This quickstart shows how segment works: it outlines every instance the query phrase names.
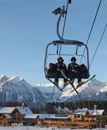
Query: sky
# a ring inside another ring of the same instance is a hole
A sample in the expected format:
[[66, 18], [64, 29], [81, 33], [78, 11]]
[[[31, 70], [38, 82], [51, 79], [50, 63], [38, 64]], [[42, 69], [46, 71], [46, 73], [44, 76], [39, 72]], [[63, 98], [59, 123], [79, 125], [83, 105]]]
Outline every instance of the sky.
[[[44, 66], [45, 50], [48, 43], [54, 40], [58, 39], [56, 33], [56, 23], [58, 17], [52, 14], [52, 12], [55, 8], [60, 7], [66, 4], [66, 0], [0, 0], [0, 75], [15, 76], [19, 76], [23, 78], [32, 84], [45, 83], [49, 82], [45, 79], [44, 70]], [[87, 39], [90, 30], [95, 14], [96, 10], [98, 6], [99, 0], [72, 0], [72, 4], [68, 6], [69, 8], [64, 36], [70, 39], [74, 39], [82, 41], [85, 43]], [[92, 65], [90, 69], [90, 75], [96, 74], [96, 78], [101, 81], [107, 81], [107, 44], [106, 46], [107, 40], [107, 29], [99, 47], [96, 56]], [[101, 8], [100, 8], [95, 24], [92, 34], [89, 41], [88, 46], [90, 54], [90, 59], [91, 59], [102, 33], [107, 22], [107, 0], [102, 0]], [[53, 62], [56, 62], [54, 58]]]

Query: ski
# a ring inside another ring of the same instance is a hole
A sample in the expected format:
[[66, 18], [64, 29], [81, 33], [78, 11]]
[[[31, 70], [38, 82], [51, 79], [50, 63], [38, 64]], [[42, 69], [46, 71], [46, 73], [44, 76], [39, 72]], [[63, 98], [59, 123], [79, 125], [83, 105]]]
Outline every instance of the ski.
[[[60, 70], [60, 71], [62, 75], [68, 82], [72, 87], [74, 92], [75, 91], [78, 95], [79, 93], [76, 89], [73, 83], [69, 80], [68, 79], [68, 78], [63, 71], [64, 70]], [[66, 86], [65, 86], [61, 89], [63, 90]]]
[[[96, 75], [94, 75], [87, 80], [81, 83], [78, 87], [78, 84], [75, 89], [77, 89], [88, 82], [94, 78], [95, 78]], [[75, 91], [73, 90], [71, 91], [69, 92], [71, 92]]]
[[54, 82], [48, 78], [47, 78], [53, 85], [54, 83], [54, 87], [55, 85], [61, 92], [62, 90], [63, 89], [58, 86], [60, 85], [58, 85]]

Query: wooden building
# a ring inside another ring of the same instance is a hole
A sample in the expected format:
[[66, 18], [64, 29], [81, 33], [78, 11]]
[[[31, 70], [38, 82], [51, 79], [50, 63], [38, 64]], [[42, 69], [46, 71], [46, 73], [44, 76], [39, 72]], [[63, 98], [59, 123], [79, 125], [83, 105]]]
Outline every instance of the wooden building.
[[69, 115], [64, 115], [50, 114], [38, 114], [37, 125], [47, 126], [50, 127], [48, 126], [57, 127], [62, 127], [66, 128], [71, 127], [71, 120], [70, 115], [68, 116]]
[[[11, 123], [24, 123], [25, 121], [24, 120], [24, 116], [29, 114], [33, 114], [31, 110], [27, 107], [4, 107], [0, 108], [0, 125], [3, 125], [1, 124], [6, 125], [8, 125], [6, 124], [11, 125]], [[11, 116], [11, 121], [10, 119]]]
[[12, 117], [8, 114], [0, 114], [0, 125], [5, 126], [9, 126], [10, 125], [12, 121]]
[[76, 128], [95, 128], [99, 125], [98, 124], [99, 121], [98, 121], [101, 116], [102, 118], [104, 110], [100, 110], [94, 109], [95, 110], [82, 109], [78, 109], [80, 110], [76, 110], [74, 113], [74, 122], [73, 126]]
[[0, 125], [5, 126], [7, 126], [13, 124], [22, 123], [24, 125], [33, 125], [40, 126], [55, 127], [72, 128], [88, 128], [105, 127], [107, 124], [107, 116], [104, 112], [104, 110], [99, 110], [95, 109], [93, 110], [89, 110], [86, 108], [80, 109], [76, 109], [73, 114], [33, 114], [31, 110], [27, 107], [3, 107], [1, 108], [0, 109]]
[[15, 108], [13, 107], [3, 107], [1, 108], [0, 109], [0, 125], [6, 126], [11, 124], [12, 120], [13, 120], [12, 113], [14, 112]]
[[[39, 120], [38, 119], [38, 115], [36, 114], [28, 114], [24, 116], [24, 125], [29, 125], [29, 126], [33, 125], [37, 125], [37, 123]], [[41, 125], [41, 124], [40, 123], [40, 125]]]

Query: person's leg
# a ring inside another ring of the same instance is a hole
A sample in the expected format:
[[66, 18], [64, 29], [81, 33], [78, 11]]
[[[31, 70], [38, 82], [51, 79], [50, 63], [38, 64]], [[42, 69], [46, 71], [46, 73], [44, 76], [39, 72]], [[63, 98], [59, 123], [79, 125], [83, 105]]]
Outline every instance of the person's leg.
[[80, 77], [78, 79], [78, 84], [82, 82], [80, 81], [82, 81]]
[[74, 83], [75, 79], [75, 73], [72, 72], [70, 76], [70, 82]]
[[55, 84], [59, 85], [58, 84], [58, 72], [56, 72], [55, 75]]
[[58, 84], [58, 76], [55, 76], [55, 83]]
[[77, 78], [78, 84], [82, 82], [82, 79], [80, 73], [77, 73]]
[[67, 85], [67, 81], [64, 77], [64, 86]]

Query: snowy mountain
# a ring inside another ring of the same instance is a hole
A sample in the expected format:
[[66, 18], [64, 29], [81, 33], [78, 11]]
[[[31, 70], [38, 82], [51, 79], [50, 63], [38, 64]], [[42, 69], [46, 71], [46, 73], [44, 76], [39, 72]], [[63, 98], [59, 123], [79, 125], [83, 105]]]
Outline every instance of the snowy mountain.
[[[63, 92], [60, 92], [55, 86], [55, 90], [54, 90], [54, 86], [51, 85], [53, 84], [46, 85], [45, 83], [44, 85], [42, 84], [36, 85], [37, 88], [40, 89], [41, 92], [48, 101], [70, 101], [85, 100], [107, 100], [107, 83], [98, 81], [99, 80], [94, 79], [92, 80], [86, 84], [82, 86], [79, 88], [78, 89], [79, 94], [77, 95], [74, 90], [71, 94], [72, 88], [69, 84], [66, 88], [65, 88]], [[54, 91], [54, 93], [52, 92]]]
[[75, 92], [75, 91], [71, 93], [72, 89], [73, 88], [69, 85], [65, 88], [63, 92], [62, 92], [57, 88], [53, 86], [53, 85], [49, 83], [50, 84], [38, 84], [35, 86], [30, 85], [30, 84], [23, 79], [19, 77], [8, 77], [4, 75], [0, 77], [0, 103], [4, 103], [4, 104], [8, 102], [24, 102], [28, 105], [30, 106], [34, 106], [39, 107], [45, 105], [46, 102], [50, 102], [57, 101], [57, 102], [68, 101], [68, 102], [70, 101], [85, 100], [90, 100], [88, 99], [95, 100], [100, 100], [102, 101], [107, 100], [107, 83], [98, 81], [99, 80], [94, 79], [79, 88], [78, 89], [79, 94], [77, 95]]
[[55, 101], [59, 101], [59, 99], [62, 94], [62, 93], [63, 92], [59, 91], [60, 90], [55, 87], [50, 83], [48, 84], [37, 84], [35, 87], [40, 90], [43, 95], [45, 98], [47, 102]]
[[97, 100], [95, 101], [101, 100], [102, 101], [107, 100], [107, 97], [104, 98], [105, 95], [107, 95], [107, 89], [106, 91], [102, 91], [106, 89], [103, 88], [107, 88], [107, 83], [105, 82], [101, 82], [95, 79], [93, 79], [93, 80], [86, 84], [82, 86], [78, 89], [78, 91], [80, 94], [79, 95], [75, 95], [74, 97], [74, 95], [68, 98], [66, 98], [67, 101], [71, 101], [72, 99], [72, 101], [77, 100]]
[[23, 79], [19, 77], [8, 77], [4, 75], [0, 77], [0, 103], [4, 103], [5, 104], [7, 102], [24, 102], [30, 106], [35, 105], [39, 107], [40, 106], [44, 105], [45, 100], [44, 99], [44, 98], [41, 93], [38, 89], [33, 87]]

